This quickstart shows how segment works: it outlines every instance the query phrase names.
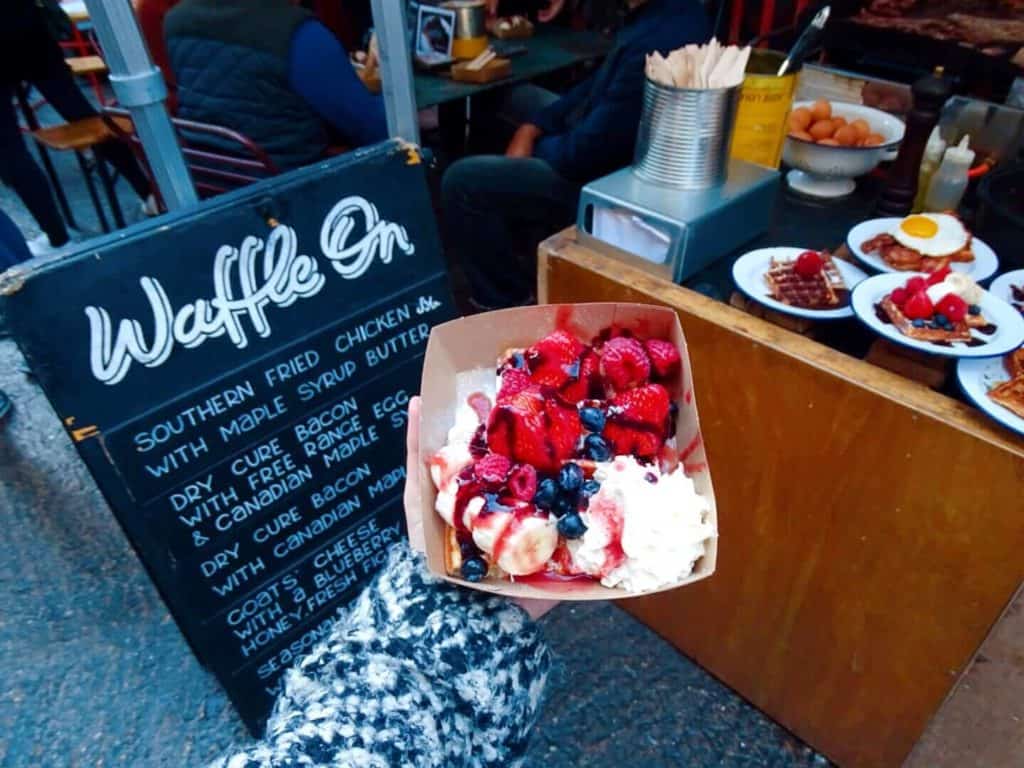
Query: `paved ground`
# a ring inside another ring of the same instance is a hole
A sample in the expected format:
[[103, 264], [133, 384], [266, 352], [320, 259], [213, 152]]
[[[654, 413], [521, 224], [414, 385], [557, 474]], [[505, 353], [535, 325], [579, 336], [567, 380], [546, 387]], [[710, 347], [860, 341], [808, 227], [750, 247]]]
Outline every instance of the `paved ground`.
[[[197, 664], [38, 388], [27, 374], [13, 342], [0, 340], [0, 386], [16, 400], [16, 413], [0, 431], [0, 509], [4, 510], [0, 566], [0, 767], [120, 766], [166, 768], [199, 765], [248, 737], [215, 680]], [[559, 608], [544, 620], [546, 633], [563, 664], [530, 751], [530, 765], [547, 768], [645, 766], [782, 768], [827, 765], [825, 761], [635, 621], [609, 604]], [[71, 158], [58, 159], [59, 171], [80, 220], [98, 232], [88, 199]], [[11, 192], [0, 187], [0, 204], [31, 238], [39, 230]], [[126, 211], [138, 206], [121, 184]]]

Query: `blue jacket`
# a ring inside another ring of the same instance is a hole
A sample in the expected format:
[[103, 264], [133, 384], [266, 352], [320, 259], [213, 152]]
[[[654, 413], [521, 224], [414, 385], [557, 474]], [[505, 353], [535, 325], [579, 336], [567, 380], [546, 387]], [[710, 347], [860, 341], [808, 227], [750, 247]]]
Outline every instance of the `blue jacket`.
[[545, 160], [560, 174], [573, 181], [585, 183], [631, 163], [642, 106], [645, 56], [656, 50], [664, 54], [690, 43], [703, 43], [709, 39], [711, 30], [700, 0], [651, 0], [632, 15], [616, 37], [615, 44], [602, 66], [589, 78], [576, 86], [564, 96], [535, 115], [533, 121], [545, 134], [535, 145], [534, 156]]

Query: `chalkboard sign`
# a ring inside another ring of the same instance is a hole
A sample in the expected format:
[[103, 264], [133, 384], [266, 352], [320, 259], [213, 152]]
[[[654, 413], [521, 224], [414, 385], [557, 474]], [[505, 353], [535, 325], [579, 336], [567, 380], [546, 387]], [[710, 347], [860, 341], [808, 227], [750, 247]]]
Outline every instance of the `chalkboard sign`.
[[404, 430], [407, 399], [416, 392], [430, 326], [452, 318], [453, 308], [424, 174], [417, 152], [392, 142], [270, 180], [112, 237], [73, 257], [8, 275], [2, 288], [7, 319], [24, 355], [197, 656], [218, 676], [251, 731], [260, 731], [285, 669], [328, 632], [336, 613], [380, 566], [390, 545], [403, 535]]

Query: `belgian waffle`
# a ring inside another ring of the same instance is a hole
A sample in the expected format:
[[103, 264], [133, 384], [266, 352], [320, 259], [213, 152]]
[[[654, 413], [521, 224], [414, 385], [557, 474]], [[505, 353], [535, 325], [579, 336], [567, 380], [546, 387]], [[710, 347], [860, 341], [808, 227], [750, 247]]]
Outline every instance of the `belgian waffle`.
[[931, 327], [915, 327], [913, 323], [892, 300], [890, 296], [886, 296], [880, 303], [881, 310], [885, 313], [896, 328], [904, 335], [920, 341], [939, 342], [971, 341], [972, 336], [970, 330], [965, 322], [955, 323], [951, 330]]
[[839, 292], [846, 290], [846, 286], [830, 255], [824, 252], [820, 254], [824, 264], [822, 271], [810, 277], [801, 276], [795, 269], [795, 261], [785, 261], [772, 259], [765, 278], [774, 299], [787, 305], [809, 309], [824, 309], [836, 307], [841, 303]]
[[1019, 417], [1024, 418], [1024, 374], [1011, 379], [997, 386], [988, 392], [989, 398], [1012, 412]]

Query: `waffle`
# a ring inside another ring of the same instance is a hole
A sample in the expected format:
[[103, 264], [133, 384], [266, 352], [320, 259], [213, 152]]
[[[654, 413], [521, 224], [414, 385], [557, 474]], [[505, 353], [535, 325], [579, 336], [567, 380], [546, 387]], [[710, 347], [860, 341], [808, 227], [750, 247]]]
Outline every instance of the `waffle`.
[[804, 277], [795, 271], [795, 262], [772, 259], [768, 270], [765, 274], [765, 280], [775, 300], [788, 305], [808, 309], [826, 309], [838, 306], [842, 301], [839, 292], [847, 290], [845, 284], [830, 255], [826, 253], [820, 253], [824, 264], [822, 272], [810, 277]]
[[903, 335], [920, 341], [941, 342], [971, 341], [972, 337], [970, 330], [965, 322], [956, 323], [951, 330], [929, 327], [915, 327], [910, 319], [906, 317], [897, 305], [892, 301], [891, 297], [886, 296], [879, 305], [882, 311]]
[[989, 399], [1006, 408], [1019, 417], [1024, 418], [1024, 374], [1002, 383], [988, 392]]

